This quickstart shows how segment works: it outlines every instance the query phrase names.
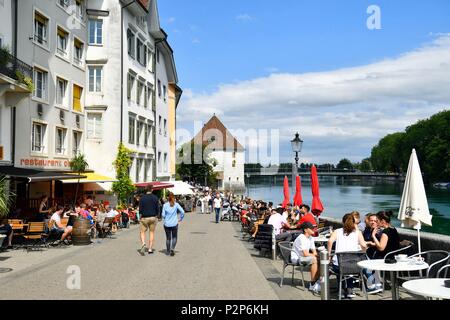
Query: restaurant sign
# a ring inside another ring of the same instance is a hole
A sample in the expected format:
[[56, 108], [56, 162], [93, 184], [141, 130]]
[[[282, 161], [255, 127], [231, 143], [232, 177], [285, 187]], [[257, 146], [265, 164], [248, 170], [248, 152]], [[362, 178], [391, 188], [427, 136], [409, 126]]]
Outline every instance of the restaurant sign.
[[41, 168], [64, 169], [69, 169], [70, 167], [70, 161], [68, 160], [54, 159], [48, 159], [30, 158], [26, 158], [24, 159], [20, 159], [20, 163], [19, 161], [21, 167]]

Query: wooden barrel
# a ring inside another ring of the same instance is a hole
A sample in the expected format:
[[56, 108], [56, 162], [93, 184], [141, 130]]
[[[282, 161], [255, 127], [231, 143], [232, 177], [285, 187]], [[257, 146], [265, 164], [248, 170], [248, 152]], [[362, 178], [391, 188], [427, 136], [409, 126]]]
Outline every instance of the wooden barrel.
[[90, 221], [86, 219], [76, 219], [73, 225], [72, 236], [72, 241], [73, 245], [87, 245], [91, 244], [90, 235], [91, 229], [90, 225]]

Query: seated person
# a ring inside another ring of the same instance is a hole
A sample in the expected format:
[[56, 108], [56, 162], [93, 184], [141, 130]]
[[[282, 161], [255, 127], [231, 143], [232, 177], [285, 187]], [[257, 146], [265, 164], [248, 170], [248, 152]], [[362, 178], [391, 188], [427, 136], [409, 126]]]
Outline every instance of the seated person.
[[276, 241], [291, 241], [292, 239], [292, 234], [288, 232], [283, 232], [284, 230], [288, 230], [291, 226], [283, 215], [283, 208], [278, 208], [275, 213], [271, 215], [268, 221], [268, 224], [272, 225], [274, 229]]
[[307, 266], [311, 266], [311, 280], [309, 290], [313, 291], [317, 293], [321, 291], [320, 285], [318, 267], [318, 254], [315, 247], [314, 240], [311, 238], [314, 234], [314, 226], [309, 222], [304, 222], [301, 226], [303, 233], [298, 236], [294, 242], [291, 252], [291, 262], [295, 264]]
[[373, 230], [377, 229], [376, 236], [377, 240], [380, 242], [382, 229], [379, 228], [379, 223], [377, 215], [374, 213], [370, 213], [366, 215], [366, 227], [363, 232], [363, 237], [368, 247], [366, 254], [369, 259], [373, 259], [375, 256], [376, 249], [375, 244], [373, 241], [372, 236]]
[[399, 235], [395, 227], [392, 226], [390, 222], [393, 211], [379, 211], [377, 215], [380, 227], [383, 228], [380, 240], [377, 239], [378, 228], [375, 228], [372, 232], [372, 239], [375, 245], [376, 251], [374, 257], [376, 259], [384, 259], [385, 255], [390, 252], [400, 249], [400, 242]]
[[[334, 242], [336, 242], [335, 253], [347, 252], [359, 252], [362, 250], [366, 250], [367, 246], [362, 234], [358, 227], [358, 222], [356, 219], [356, 212], [352, 212], [344, 215], [343, 220], [343, 227], [336, 230], [332, 233], [328, 242], [328, 251], [331, 257], [332, 246]], [[363, 270], [368, 278], [368, 284], [369, 288], [368, 293], [376, 293], [380, 291], [380, 285], [376, 280], [372, 271], [364, 269]], [[345, 290], [345, 297], [350, 299], [356, 297], [353, 291], [354, 283], [352, 278], [346, 279]], [[331, 266], [333, 271], [339, 275], [339, 267], [337, 254], [332, 257], [332, 262]]]
[[1, 247], [2, 245], [6, 243], [5, 249], [10, 249], [12, 248], [13, 230], [11, 225], [7, 223], [2, 224], [0, 221], [0, 234], [6, 235], [6, 237], [3, 242], [3, 244], [1, 242], [0, 245]]
[[61, 223], [61, 218], [64, 212], [64, 207], [60, 205], [58, 205], [56, 209], [56, 210], [51, 217], [50, 222], [51, 227], [50, 228], [50, 233], [55, 233], [59, 237], [61, 234], [61, 238], [57, 240], [52, 244], [54, 245], [58, 245], [62, 242], [67, 245], [69, 245], [70, 244], [67, 238], [72, 232], [72, 226], [67, 225], [69, 226], [64, 227]]

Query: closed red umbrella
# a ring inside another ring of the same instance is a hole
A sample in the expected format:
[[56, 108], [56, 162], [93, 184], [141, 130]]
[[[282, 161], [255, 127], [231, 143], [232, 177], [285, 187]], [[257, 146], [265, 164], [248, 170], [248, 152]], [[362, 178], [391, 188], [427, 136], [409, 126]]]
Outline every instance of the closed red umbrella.
[[311, 211], [314, 215], [318, 216], [322, 213], [324, 209], [320, 199], [319, 190], [319, 182], [317, 172], [315, 165], [313, 165], [311, 169], [311, 180], [312, 198], [312, 202]]
[[301, 191], [301, 187], [300, 176], [297, 175], [296, 178], [296, 190], [295, 195], [293, 200], [294, 204], [294, 206], [299, 206], [303, 203], [302, 200]]
[[283, 208], [286, 208], [287, 204], [290, 203], [290, 202], [289, 184], [287, 176], [285, 176], [284, 181], [284, 199], [282, 205]]

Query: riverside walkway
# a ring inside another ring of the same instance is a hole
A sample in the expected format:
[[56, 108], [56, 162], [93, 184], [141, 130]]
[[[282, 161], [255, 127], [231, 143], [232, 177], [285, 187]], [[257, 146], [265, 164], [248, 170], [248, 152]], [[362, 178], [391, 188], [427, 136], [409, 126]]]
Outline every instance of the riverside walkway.
[[[140, 256], [137, 251], [140, 243], [138, 239], [139, 226], [121, 230], [111, 239], [103, 239], [88, 246], [63, 246], [42, 251], [29, 252], [17, 250], [0, 253], [0, 267], [14, 269], [7, 273], [0, 273], [0, 287], [4, 289], [1, 299], [79, 299], [83, 300], [100, 299], [124, 300], [128, 299], [157, 300], [173, 299], [180, 300], [279, 300], [319, 300], [320, 296], [314, 295], [300, 286], [301, 275], [299, 271], [295, 272], [296, 286], [291, 285], [291, 275], [288, 267], [286, 274], [285, 284], [280, 289], [279, 284], [282, 260], [272, 260], [260, 257], [252, 244], [240, 238], [240, 223], [222, 222], [218, 225], [212, 222], [212, 216], [188, 212], [179, 229], [179, 240], [174, 257], [166, 256], [163, 252], [165, 245], [165, 236], [162, 223], [157, 226], [155, 251], [153, 255]], [[69, 266], [79, 266], [81, 274], [81, 289], [68, 289], [67, 281], [70, 276], [67, 272]], [[389, 299], [390, 292], [386, 291], [383, 296], [370, 296], [370, 300]], [[309, 273], [305, 271], [305, 280], [309, 281]], [[336, 293], [332, 292], [332, 298], [336, 299]], [[360, 295], [356, 299], [360, 300], [365, 299]], [[336, 281], [332, 279], [332, 290], [334, 285]], [[402, 294], [403, 299], [409, 296]]]
[[[53, 248], [39, 252], [29, 252], [18, 250], [0, 253], [0, 267], [13, 268], [12, 272], [0, 273], [0, 286], [3, 292], [1, 299], [159, 299], [203, 300], [208, 299], [279, 299], [242, 243], [235, 238], [235, 232], [231, 223], [222, 223], [217, 225], [211, 221], [211, 215], [188, 213], [179, 228], [179, 237], [175, 257], [166, 256], [162, 251], [165, 247], [165, 235], [162, 223], [157, 226], [155, 251], [153, 255], [140, 256], [137, 250], [140, 246], [138, 225], [117, 232], [112, 239], [103, 239], [88, 246], [77, 247], [73, 246]], [[68, 266], [79, 266], [81, 273], [81, 289], [69, 290], [65, 284], [70, 276], [67, 272]]]

